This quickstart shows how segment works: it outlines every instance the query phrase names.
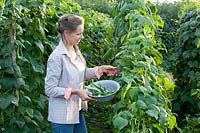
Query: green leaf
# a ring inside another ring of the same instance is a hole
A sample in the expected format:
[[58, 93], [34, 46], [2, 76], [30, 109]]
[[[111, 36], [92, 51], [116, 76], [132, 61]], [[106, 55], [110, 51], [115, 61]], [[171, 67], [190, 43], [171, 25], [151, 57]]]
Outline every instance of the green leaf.
[[145, 94], [147, 95], [143, 98], [139, 98], [144, 101], [146, 101], [144, 102], [148, 105], [153, 104], [158, 104], [158, 101], [156, 97], [148, 94]]
[[129, 32], [128, 31], [127, 38], [132, 38], [138, 36], [138, 34], [136, 30], [133, 30]]
[[21, 118], [18, 119], [14, 122], [20, 127], [18, 128], [23, 128], [24, 124], [25, 126], [25, 121]]
[[139, 91], [143, 93], [147, 92], [147, 90], [144, 86], [140, 86], [139, 89]]
[[11, 66], [12, 64], [12, 58], [11, 57], [7, 57], [5, 58], [0, 58], [0, 69]]
[[16, 77], [21, 77], [22, 74], [21, 73], [20, 67], [17, 65], [13, 65], [13, 67], [15, 74], [14, 72], [15, 76]]
[[7, 67], [5, 71], [10, 74], [14, 74], [14, 68], [12, 67]]
[[116, 103], [113, 105], [113, 111], [116, 112], [117, 112], [121, 109], [125, 107], [125, 103], [122, 101], [120, 101]]
[[15, 86], [17, 89], [25, 86], [25, 82], [23, 78], [16, 78], [15, 81], [16, 79]]
[[[13, 87], [17, 88], [17, 89], [25, 86], [25, 81], [21, 78], [16, 78], [9, 76], [11, 77], [4, 76], [4, 78], [0, 79], [0, 82], [3, 88], [10, 89]], [[9, 85], [8, 83], [9, 80]]]
[[128, 105], [128, 108], [130, 111], [137, 112], [139, 108], [138, 107], [137, 105], [136, 107], [136, 102], [134, 102]]
[[34, 119], [35, 117], [37, 121], [42, 122], [44, 119], [43, 115], [37, 110], [34, 110]]
[[21, 106], [20, 105], [19, 109], [21, 113], [21, 114], [26, 115], [28, 115], [28, 117], [33, 118], [33, 109], [29, 107]]
[[147, 108], [147, 106], [145, 102], [141, 100], [138, 100], [136, 103], [140, 108], [145, 109]]
[[190, 31], [187, 31], [183, 32], [181, 36], [180, 36], [182, 40], [182, 43], [184, 43], [192, 36], [192, 32]]
[[42, 53], [44, 53], [44, 47], [41, 41], [37, 40], [39, 41], [35, 41], [35, 43]]
[[4, 110], [10, 105], [12, 101], [14, 96], [9, 94], [4, 94], [6, 95], [1, 95], [0, 98], [0, 109]]
[[[41, 23], [39, 27], [39, 30], [42, 35], [42, 37], [45, 37], [45, 33], [43, 27], [41, 26]], [[43, 51], [44, 51], [44, 47], [43, 47]], [[43, 45], [42, 45], [43, 46]]]
[[171, 82], [169, 78], [166, 77], [164, 78], [163, 79], [164, 86], [166, 90], [173, 90], [175, 86], [176, 85], [172, 82]]
[[197, 28], [194, 34], [195, 36], [200, 37], [200, 29], [198, 28]]
[[47, 108], [46, 107], [46, 104], [48, 100], [47, 97], [41, 94], [41, 95], [37, 98], [32, 101], [38, 105], [38, 108], [43, 109]]
[[18, 33], [18, 35], [22, 35], [23, 33], [23, 28], [18, 24], [16, 24], [16, 28]]
[[12, 117], [11, 121], [10, 119], [10, 124], [16, 123], [17, 124], [19, 128], [23, 128], [25, 124], [25, 123], [24, 119], [20, 118]]
[[198, 67], [198, 61], [188, 61], [188, 63], [187, 63], [191, 69], [193, 67]]
[[7, 56], [11, 55], [13, 48], [13, 44], [9, 42], [5, 45], [1, 46], [0, 53], [0, 55]]
[[129, 92], [130, 93], [128, 93], [130, 98], [132, 99], [130, 100], [134, 100], [133, 101], [137, 99], [138, 93], [139, 92], [137, 87], [133, 87]]
[[151, 104], [147, 105], [149, 110], [155, 110], [160, 113], [160, 111], [159, 107], [154, 104]]
[[0, 9], [2, 10], [4, 8], [4, 4], [3, 0], [0, 0]]
[[172, 130], [176, 122], [176, 117], [172, 115], [169, 117], [168, 125], [169, 123], [169, 128]]
[[27, 116], [31, 116], [29, 117], [33, 118], [33, 109], [31, 108], [24, 108], [26, 113], [29, 115]]
[[125, 67], [130, 67], [130, 63], [128, 61], [124, 60], [119, 60], [117, 61], [120, 66]]
[[148, 66], [145, 62], [141, 61], [139, 61], [136, 65], [136, 66], [141, 67], [148, 67]]
[[184, 51], [182, 55], [184, 60], [185, 59], [186, 59], [190, 57], [191, 53], [191, 51], [189, 50], [185, 51]]
[[18, 97], [12, 96], [11, 99], [12, 101], [10, 102], [16, 106], [18, 106], [19, 101], [20, 100], [16, 98]]
[[197, 89], [192, 89], [190, 93], [191, 96], [197, 95], [200, 91]]
[[153, 124], [153, 127], [157, 128], [159, 132], [160, 133], [164, 133], [164, 132], [160, 126], [161, 125], [155, 124]]
[[118, 129], [119, 131], [124, 128], [124, 127], [128, 125], [128, 120], [121, 117], [122, 116], [117, 116], [113, 121], [113, 123], [114, 127]]
[[24, 116], [24, 118], [27, 123], [31, 123], [38, 127], [39, 127], [39, 126], [36, 121], [31, 119], [30, 117], [26, 116]]
[[159, 121], [162, 125], [167, 125], [168, 118], [168, 114], [164, 108], [162, 107], [160, 107]]
[[44, 72], [44, 68], [43, 64], [39, 64], [35, 59], [30, 59], [30, 61], [35, 72], [45, 73]]
[[[16, 80], [15, 78], [11, 78], [4, 76], [4, 78], [0, 79], [0, 82], [3, 89], [12, 89], [10, 88], [14, 87]], [[9, 80], [9, 84], [7, 83]]]
[[158, 117], [158, 111], [156, 110], [147, 110], [146, 112], [149, 116], [154, 117], [157, 121]]
[[127, 110], [123, 111], [122, 110], [119, 114], [121, 117], [126, 119], [130, 121], [131, 120], [133, 116], [132, 113]]

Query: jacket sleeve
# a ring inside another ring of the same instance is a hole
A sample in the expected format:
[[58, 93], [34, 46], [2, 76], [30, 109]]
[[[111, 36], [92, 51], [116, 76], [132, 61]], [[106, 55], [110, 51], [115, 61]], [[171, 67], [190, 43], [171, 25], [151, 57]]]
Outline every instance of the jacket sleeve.
[[95, 68], [86, 68], [85, 73], [84, 79], [86, 80], [90, 79], [94, 79], [98, 78], [99, 79], [102, 75], [101, 76], [98, 72], [98, 67], [93, 67]]
[[49, 97], [61, 97], [61, 95], [64, 99], [65, 88], [61, 87], [58, 86], [60, 76], [61, 76], [62, 67], [61, 65], [61, 61], [58, 56], [52, 56], [52, 57], [50, 56], [49, 60], [48, 58], [47, 67], [47, 71], [45, 79], [45, 94]]

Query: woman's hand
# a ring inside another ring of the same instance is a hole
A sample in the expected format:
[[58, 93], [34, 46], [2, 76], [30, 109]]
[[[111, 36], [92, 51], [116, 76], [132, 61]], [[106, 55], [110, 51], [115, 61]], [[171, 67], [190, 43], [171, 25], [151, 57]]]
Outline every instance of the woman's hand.
[[109, 65], [101, 65], [103, 66], [99, 66], [99, 72], [102, 73], [106, 73], [108, 77], [109, 76], [115, 76], [118, 72], [118, 71], [117, 67], [116, 67]]
[[80, 89], [75, 89], [77, 90], [73, 90], [72, 93], [76, 94], [84, 101], [96, 101], [96, 99], [89, 97], [90, 92], [86, 91], [88, 90]]

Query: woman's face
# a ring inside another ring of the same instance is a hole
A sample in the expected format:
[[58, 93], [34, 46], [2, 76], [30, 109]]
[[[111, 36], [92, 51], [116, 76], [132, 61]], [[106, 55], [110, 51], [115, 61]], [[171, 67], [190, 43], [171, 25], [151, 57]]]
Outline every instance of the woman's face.
[[67, 32], [66, 30], [65, 34], [65, 38], [68, 44], [73, 45], [78, 45], [78, 44], [81, 40], [83, 37], [84, 25], [80, 25], [76, 28], [78, 29], [74, 32]]

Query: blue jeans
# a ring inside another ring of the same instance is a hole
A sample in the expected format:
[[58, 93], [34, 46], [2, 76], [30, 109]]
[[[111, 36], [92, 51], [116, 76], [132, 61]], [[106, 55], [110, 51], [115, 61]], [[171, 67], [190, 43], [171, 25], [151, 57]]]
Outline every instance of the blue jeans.
[[87, 133], [87, 131], [85, 119], [82, 111], [79, 112], [79, 117], [80, 123], [76, 124], [64, 124], [52, 123], [52, 129], [53, 133]]

